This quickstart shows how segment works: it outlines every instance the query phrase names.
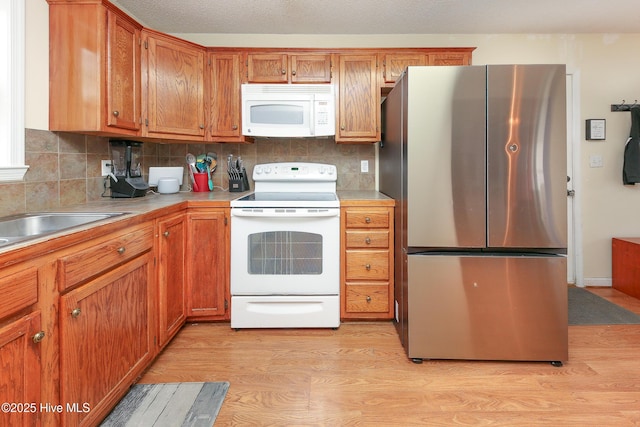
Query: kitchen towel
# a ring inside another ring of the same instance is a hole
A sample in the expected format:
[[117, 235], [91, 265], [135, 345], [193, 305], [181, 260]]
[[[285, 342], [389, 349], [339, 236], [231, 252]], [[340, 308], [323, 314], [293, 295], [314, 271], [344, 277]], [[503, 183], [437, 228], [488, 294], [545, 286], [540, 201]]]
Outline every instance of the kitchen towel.
[[135, 384], [101, 424], [101, 426], [110, 427], [134, 426], [139, 427], [174, 427], [179, 426], [188, 427], [209, 427], [213, 426], [229, 387], [229, 382], [186, 382], [182, 383]]

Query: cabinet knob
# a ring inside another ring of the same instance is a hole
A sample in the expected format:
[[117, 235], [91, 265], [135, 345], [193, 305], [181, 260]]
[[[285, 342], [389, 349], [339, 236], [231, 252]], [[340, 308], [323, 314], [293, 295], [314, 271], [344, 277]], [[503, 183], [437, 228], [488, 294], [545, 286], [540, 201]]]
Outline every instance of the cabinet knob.
[[168, 230], [163, 233], [163, 234], [165, 237], [169, 237], [170, 233]]
[[74, 319], [75, 318], [79, 317], [81, 313], [81, 309], [80, 308], [76, 308], [71, 311], [71, 315]]
[[204, 124], [200, 124], [199, 127], [200, 129], [204, 129], [205, 128]]
[[43, 331], [41, 331], [33, 335], [32, 339], [34, 343], [39, 343], [43, 340], [45, 336], [45, 332]]
[[368, 294], [366, 297], [366, 302], [369, 303], [370, 303], [372, 299]]
[[281, 72], [282, 75], [285, 75], [286, 73], [286, 69], [282, 69]]
[[118, 117], [119, 115], [119, 111], [117, 110], [113, 111], [112, 113], [114, 117]]
[[340, 128], [343, 132], [345, 130], [345, 126], [343, 125], [342, 124]]
[[365, 217], [365, 221], [367, 224], [371, 223], [371, 218], [369, 217]]
[[365, 243], [368, 245], [371, 244], [371, 240], [370, 237], [366, 237], [365, 239]]
[[370, 264], [366, 264], [365, 267], [365, 268], [367, 271], [371, 270], [371, 266]]
[[292, 72], [293, 77], [294, 76], [296, 75], [296, 71], [294, 69]]
[[125, 247], [122, 247], [118, 248], [117, 252], [120, 254], [124, 254], [126, 250], [126, 248]]
[[232, 130], [237, 130], [238, 129], [238, 125], [232, 125]]

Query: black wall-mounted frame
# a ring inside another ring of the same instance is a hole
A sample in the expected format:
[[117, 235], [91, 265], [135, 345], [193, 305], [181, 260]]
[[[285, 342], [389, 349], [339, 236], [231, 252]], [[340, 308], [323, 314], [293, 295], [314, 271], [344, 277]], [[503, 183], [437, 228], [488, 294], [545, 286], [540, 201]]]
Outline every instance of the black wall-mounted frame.
[[606, 140], [606, 119], [587, 119], [586, 122], [585, 136], [587, 140]]

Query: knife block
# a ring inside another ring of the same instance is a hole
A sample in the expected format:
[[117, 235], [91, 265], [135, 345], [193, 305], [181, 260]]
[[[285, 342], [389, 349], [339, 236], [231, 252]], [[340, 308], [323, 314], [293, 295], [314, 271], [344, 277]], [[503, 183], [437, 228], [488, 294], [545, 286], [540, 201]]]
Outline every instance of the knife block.
[[239, 172], [239, 178], [237, 177], [232, 178], [232, 174], [229, 174], [229, 192], [240, 192], [249, 191], [250, 189], [247, 174], [245, 169]]

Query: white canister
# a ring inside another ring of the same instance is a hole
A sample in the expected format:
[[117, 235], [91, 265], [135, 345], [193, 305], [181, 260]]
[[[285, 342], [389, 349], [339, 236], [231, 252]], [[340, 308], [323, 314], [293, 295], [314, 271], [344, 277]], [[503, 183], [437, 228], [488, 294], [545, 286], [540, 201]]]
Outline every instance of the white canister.
[[162, 194], [166, 194], [177, 193], [179, 190], [179, 181], [175, 178], [158, 178], [158, 192]]

